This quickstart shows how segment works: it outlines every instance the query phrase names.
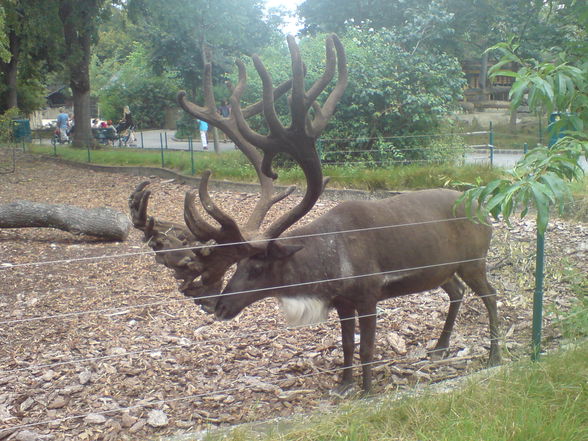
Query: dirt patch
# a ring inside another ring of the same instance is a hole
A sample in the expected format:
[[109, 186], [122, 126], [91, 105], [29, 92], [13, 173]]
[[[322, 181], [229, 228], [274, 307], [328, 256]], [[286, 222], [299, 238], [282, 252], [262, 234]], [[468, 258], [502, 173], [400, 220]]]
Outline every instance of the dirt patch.
[[[143, 440], [166, 434], [203, 429], [209, 425], [227, 425], [307, 412], [333, 400], [328, 393], [336, 384], [342, 361], [339, 328], [333, 312], [328, 323], [308, 328], [288, 329], [273, 300], [262, 301], [247, 308], [237, 320], [218, 323], [181, 295], [170, 272], [156, 262], [135, 230], [125, 243], [106, 243], [56, 230], [31, 228], [0, 231], [0, 431], [0, 439], [28, 431], [53, 440]], [[410, 388], [417, 383], [436, 382], [482, 369], [489, 351], [487, 319], [483, 303], [469, 292], [457, 320], [449, 358], [435, 364], [425, 354], [440, 333], [448, 305], [447, 295], [437, 291], [381, 302], [378, 326], [376, 359], [381, 361], [374, 378], [376, 393]], [[55, 163], [20, 157], [14, 173], [1, 175], [0, 204], [16, 200], [73, 204], [88, 208], [106, 205], [126, 213], [128, 195], [143, 178], [77, 169]], [[505, 361], [529, 354], [533, 276], [534, 223], [524, 220], [509, 227], [497, 223], [489, 260], [491, 268], [490, 279], [500, 294], [499, 309]], [[548, 348], [557, 346], [561, 335], [555, 323], [556, 314], [568, 309], [574, 296], [564, 274], [572, 269], [587, 272], [586, 225], [555, 221], [547, 236], [546, 323], [544, 334]], [[155, 177], [151, 207], [156, 216], [182, 222], [183, 195], [189, 187]], [[246, 192], [212, 192], [213, 199], [232, 213], [244, 214], [252, 207], [256, 196]], [[307, 220], [320, 215], [336, 204], [335, 200], [322, 199]], [[270, 220], [296, 199], [292, 198], [271, 212]]]

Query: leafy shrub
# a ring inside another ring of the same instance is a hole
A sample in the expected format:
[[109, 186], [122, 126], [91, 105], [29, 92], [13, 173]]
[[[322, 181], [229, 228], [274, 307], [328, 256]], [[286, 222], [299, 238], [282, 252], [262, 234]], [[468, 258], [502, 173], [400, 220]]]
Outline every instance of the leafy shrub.
[[4, 112], [0, 117], [0, 142], [8, 142], [12, 140], [13, 136], [14, 120], [19, 118], [22, 114], [18, 108], [12, 108]]
[[148, 58], [147, 53], [143, 46], [137, 44], [134, 50], [127, 58], [118, 71], [98, 93], [101, 105], [102, 118], [117, 121], [122, 117], [124, 105], [129, 105], [135, 121], [138, 126], [144, 128], [158, 128], [162, 126], [165, 118], [165, 109], [175, 106], [176, 94], [180, 88], [177, 80], [167, 76], [154, 74]]

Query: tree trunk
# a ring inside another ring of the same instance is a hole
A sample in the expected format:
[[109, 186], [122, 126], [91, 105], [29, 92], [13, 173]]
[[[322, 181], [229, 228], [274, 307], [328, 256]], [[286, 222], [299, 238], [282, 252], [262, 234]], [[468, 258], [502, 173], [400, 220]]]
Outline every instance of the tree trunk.
[[94, 143], [91, 130], [90, 111], [90, 64], [92, 40], [92, 26], [84, 20], [90, 20], [83, 14], [97, 14], [100, 9], [96, 1], [80, 2], [69, 0], [60, 0], [59, 14], [63, 27], [66, 55], [66, 64], [69, 70], [70, 84], [73, 96], [75, 129], [73, 135], [73, 147], [85, 147]]
[[28, 201], [16, 201], [11, 203], [0, 205], [0, 228], [24, 228], [31, 227], [56, 228], [76, 234], [84, 234], [101, 238], [110, 241], [125, 241], [132, 225], [127, 215], [106, 207], [87, 209], [69, 205], [63, 205], [47, 204]]
[[[482, 56], [481, 60], [481, 64], [479, 78], [479, 87], [481, 88], [483, 92], [486, 92], [487, 87], [488, 67], [488, 54], [486, 51]], [[485, 96], [484, 99], [486, 99]]]
[[9, 49], [11, 54], [11, 58], [9, 62], [0, 62], [0, 67], [4, 75], [4, 82], [6, 89], [4, 93], [4, 101], [1, 106], [5, 110], [18, 106], [17, 95], [17, 84], [18, 64], [20, 56], [20, 39], [16, 32], [12, 31], [8, 34], [9, 44]]
[[518, 113], [516, 109], [511, 109], [510, 114], [509, 125], [511, 129], [515, 129], [517, 124], [517, 115]]
[[90, 100], [90, 90], [77, 90], [72, 87], [74, 110], [74, 120], [73, 147], [85, 147], [94, 145], [94, 140], [91, 129]]

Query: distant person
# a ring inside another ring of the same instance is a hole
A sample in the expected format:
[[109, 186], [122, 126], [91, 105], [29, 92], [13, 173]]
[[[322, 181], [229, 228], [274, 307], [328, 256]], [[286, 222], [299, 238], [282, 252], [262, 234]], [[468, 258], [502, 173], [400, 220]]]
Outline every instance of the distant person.
[[68, 128], [69, 115], [66, 113], [64, 108], [60, 108], [59, 113], [57, 117], [57, 128], [59, 133], [60, 141], [63, 142], [67, 142], [68, 140], [67, 130]]
[[207, 122], [202, 120], [198, 120], [199, 128], [203, 150], [208, 150], [207, 134], [208, 128], [208, 124]]
[[74, 116], [71, 114], [69, 114], [68, 117], [67, 132], [67, 136], [70, 137], [74, 133], [75, 129], [75, 116]]
[[136, 144], [136, 139], [134, 133], [134, 122], [129, 106], [124, 106], [123, 111], [123, 118], [119, 122], [115, 128], [117, 133], [122, 135], [124, 131], [128, 131], [128, 136], [126, 140], [125, 144], [129, 143], [130, 145]]
[[105, 122], [106, 126], [105, 127], [107, 130], [107, 137], [109, 144], [113, 145], [114, 147], [114, 141], [116, 137], [117, 133], [112, 121], [113, 120], [109, 120]]
[[92, 121], [91, 127], [94, 128], [99, 128], [100, 126], [100, 121], [96, 118], [95, 117]]
[[129, 106], [124, 106], [123, 111], [123, 116], [119, 122], [116, 127], [117, 132], [120, 133], [126, 130], [130, 129], [134, 126], [134, 122]]

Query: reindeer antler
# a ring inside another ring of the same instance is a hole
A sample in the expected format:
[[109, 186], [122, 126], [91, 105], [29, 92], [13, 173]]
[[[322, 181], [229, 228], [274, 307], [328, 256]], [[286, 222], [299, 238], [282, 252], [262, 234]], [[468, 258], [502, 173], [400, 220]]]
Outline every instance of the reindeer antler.
[[[262, 189], [262, 197], [245, 228], [250, 232], [252, 227], [257, 228], [277, 198], [269, 196], [271, 187], [266, 178], [276, 179], [277, 175], [271, 169], [272, 159], [279, 153], [287, 153], [296, 161], [304, 172], [307, 183], [307, 189], [303, 200], [294, 208], [272, 224], [263, 236], [269, 239], [277, 238], [284, 231], [307, 213], [314, 205], [324, 187], [320, 162], [315, 146], [316, 140], [324, 129], [347, 85], [348, 77], [344, 50], [337, 36], [331, 34], [326, 41], [326, 67], [323, 76], [313, 84], [306, 94], [304, 87], [305, 68], [302, 62], [299, 49], [293, 37], [288, 36], [288, 44], [291, 56], [292, 72], [292, 80], [284, 83], [274, 89], [271, 77], [258, 56], [254, 55], [252, 59], [263, 84], [263, 97], [261, 102], [242, 110], [240, 104], [240, 99], [246, 87], [246, 71], [242, 62], [237, 61], [239, 79], [231, 94], [232, 113], [230, 117], [224, 118], [217, 114], [212, 93], [211, 69], [209, 64], [205, 71], [205, 107], [200, 107], [187, 101], [183, 92], [179, 97], [180, 103], [184, 109], [194, 116], [217, 126], [227, 134], [246, 155], [257, 171]], [[290, 101], [291, 117], [291, 125], [286, 129], [280, 122], [274, 107], [275, 99], [287, 91], [291, 84], [292, 96]], [[263, 135], [253, 131], [245, 119], [261, 109], [269, 129], [269, 135]], [[315, 101], [335, 75], [335, 65], [338, 72], [337, 83], [321, 108]], [[256, 147], [262, 150], [264, 155], [260, 162]], [[314, 120], [308, 115], [311, 107], [314, 111]]]
[[[294, 38], [288, 37], [292, 68], [292, 79], [274, 88], [271, 77], [260, 59], [254, 55], [252, 59], [263, 85], [262, 100], [242, 110], [240, 101], [247, 84], [246, 70], [243, 63], [237, 59], [238, 81], [236, 85], [227, 84], [231, 92], [230, 101], [233, 108], [229, 117], [223, 117], [217, 113], [212, 84], [212, 68], [210, 63], [205, 64], [203, 84], [204, 105], [200, 106], [187, 100], [185, 92], [178, 93], [178, 102], [186, 112], [219, 128], [231, 138], [256, 169], [261, 187], [260, 198], [242, 230], [233, 218], [214, 203], [208, 192], [209, 171], [203, 173], [198, 192], [201, 207], [220, 225], [216, 228], [204, 219], [197, 208], [195, 192], [188, 192], [185, 199], [184, 216], [187, 228], [178, 224], [157, 220], [147, 216], [149, 194], [145, 183], [139, 185], [129, 200], [134, 225], [145, 232], [146, 238], [154, 249], [168, 251], [157, 256], [156, 260], [175, 270], [177, 278], [185, 280], [179, 289], [187, 295], [198, 297], [211, 288], [218, 289], [225, 273], [232, 264], [268, 246], [266, 241], [251, 242], [252, 239], [275, 239], [301, 218], [314, 206], [325, 185], [315, 144], [331, 116], [347, 85], [348, 77], [344, 49], [336, 35], [332, 35], [326, 38], [326, 65], [324, 74], [306, 91], [304, 85], [306, 70]], [[305, 194], [301, 202], [269, 226], [265, 233], [259, 233], [260, 226], [271, 207], [292, 193], [296, 187], [290, 187], [280, 193], [274, 193], [273, 180], [278, 177], [271, 169], [272, 160], [278, 153], [285, 153], [292, 157], [304, 172], [307, 183]], [[275, 110], [274, 101], [291, 89], [291, 124], [287, 128], [282, 125]], [[263, 112], [269, 131], [266, 136], [252, 130], [245, 119]], [[337, 83], [321, 107], [316, 100], [335, 76], [337, 70]], [[214, 243], [222, 245], [213, 249], [201, 245]]]

